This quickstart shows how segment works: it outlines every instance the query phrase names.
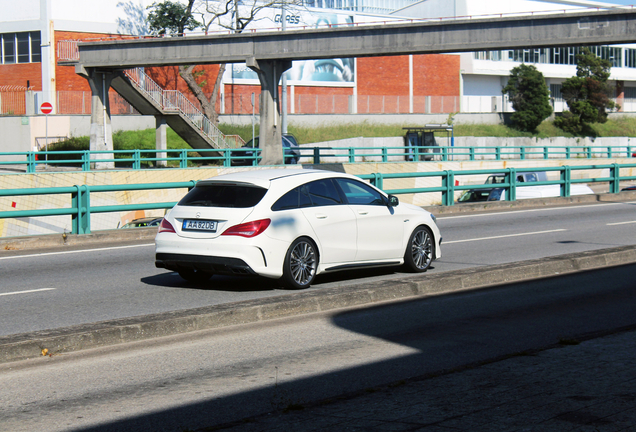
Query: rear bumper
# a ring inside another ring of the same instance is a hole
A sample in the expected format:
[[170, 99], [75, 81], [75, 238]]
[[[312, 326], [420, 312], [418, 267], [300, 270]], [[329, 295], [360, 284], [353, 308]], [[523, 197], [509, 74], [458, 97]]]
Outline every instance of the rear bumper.
[[156, 268], [163, 268], [174, 271], [193, 269], [219, 274], [242, 275], [256, 275], [252, 268], [243, 260], [236, 258], [207, 256], [183, 254], [163, 253], [157, 253], [155, 263]]

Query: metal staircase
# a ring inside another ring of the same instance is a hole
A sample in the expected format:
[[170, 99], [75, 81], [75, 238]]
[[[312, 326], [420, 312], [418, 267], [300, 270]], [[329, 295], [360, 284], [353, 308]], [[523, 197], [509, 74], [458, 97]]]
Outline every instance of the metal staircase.
[[232, 142], [190, 101], [181, 92], [174, 90], [164, 90], [146, 74], [142, 68], [128, 69], [112, 81], [111, 86], [138, 111], [144, 115], [164, 116], [168, 125], [192, 147], [196, 149], [223, 149], [236, 147], [236, 141]]

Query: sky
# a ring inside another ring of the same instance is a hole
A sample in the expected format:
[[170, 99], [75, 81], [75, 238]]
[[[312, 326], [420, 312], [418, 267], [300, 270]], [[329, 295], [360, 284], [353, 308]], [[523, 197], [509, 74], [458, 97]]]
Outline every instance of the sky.
[[636, 0], [595, 0], [597, 1], [605, 3], [609, 3], [625, 5], [636, 5]]

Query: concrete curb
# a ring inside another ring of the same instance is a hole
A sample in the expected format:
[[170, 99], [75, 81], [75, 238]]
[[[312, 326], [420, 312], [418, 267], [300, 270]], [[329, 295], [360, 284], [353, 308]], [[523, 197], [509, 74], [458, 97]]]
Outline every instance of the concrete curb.
[[156, 226], [149, 228], [140, 228], [100, 231], [95, 233], [79, 235], [69, 234], [55, 234], [18, 237], [0, 238], [0, 251], [4, 250], [8, 251], [25, 250], [36, 250], [65, 246], [75, 246], [110, 243], [121, 243], [131, 241], [146, 240], [153, 241], [157, 232]]
[[410, 298], [420, 298], [428, 296], [544, 278], [609, 267], [636, 263], [636, 245], [614, 248], [478, 268], [436, 274], [432, 273], [351, 286], [292, 293], [276, 297], [128, 318], [42, 331], [0, 337], [0, 362], [10, 362], [42, 356], [42, 350], [46, 349], [53, 354], [67, 353], [93, 348], [144, 340], [196, 331], [264, 321], [338, 309]]

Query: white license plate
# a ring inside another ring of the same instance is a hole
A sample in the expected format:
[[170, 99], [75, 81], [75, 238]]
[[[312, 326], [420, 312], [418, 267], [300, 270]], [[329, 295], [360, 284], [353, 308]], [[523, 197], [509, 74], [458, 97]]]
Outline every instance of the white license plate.
[[182, 229], [187, 231], [188, 230], [206, 231], [211, 232], [216, 232], [217, 228], [217, 221], [203, 220], [184, 220], [183, 223]]

